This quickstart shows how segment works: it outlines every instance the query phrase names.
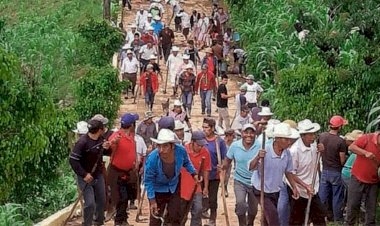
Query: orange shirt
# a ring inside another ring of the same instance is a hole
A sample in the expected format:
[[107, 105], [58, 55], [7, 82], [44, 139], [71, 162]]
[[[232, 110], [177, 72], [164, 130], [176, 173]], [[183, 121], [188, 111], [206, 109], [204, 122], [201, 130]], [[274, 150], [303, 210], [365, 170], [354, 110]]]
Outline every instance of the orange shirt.
[[118, 135], [122, 136], [117, 144], [112, 144], [111, 149], [112, 149], [111, 160], [111, 164], [118, 169], [125, 171], [131, 170], [135, 166], [136, 156], [136, 149], [135, 151], [136, 144], [133, 136], [129, 136], [124, 133], [123, 131], [119, 130], [111, 135], [108, 140], [111, 140], [115, 139]]
[[[206, 147], [202, 148], [199, 153], [194, 153], [191, 148], [191, 143], [185, 145], [186, 150], [193, 165], [197, 172], [199, 172], [201, 163], [202, 157], [206, 157], [205, 158], [202, 171], [211, 171], [211, 160], [210, 155]], [[192, 176], [185, 168], [182, 168], [181, 171], [181, 186], [180, 184], [181, 198], [182, 198], [186, 200], [190, 200], [195, 185], [196, 185]], [[201, 192], [201, 187], [199, 186], [198, 185], [197, 192]], [[202, 176], [204, 175], [199, 175]]]

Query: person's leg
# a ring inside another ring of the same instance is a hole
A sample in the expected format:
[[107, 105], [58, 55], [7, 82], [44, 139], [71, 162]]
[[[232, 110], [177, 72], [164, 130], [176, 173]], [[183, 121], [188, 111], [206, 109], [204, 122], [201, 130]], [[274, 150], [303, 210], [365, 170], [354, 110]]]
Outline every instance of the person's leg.
[[94, 184], [94, 190], [96, 205], [96, 217], [95, 222], [99, 225], [105, 224], [104, 223], [105, 217], [104, 213], [106, 204], [106, 197], [105, 184], [104, 177], [103, 175], [99, 175]]
[[194, 196], [191, 211], [191, 216], [192, 214], [190, 226], [198, 226], [202, 225], [202, 218], [201, 220], [202, 214], [202, 193], [196, 193]]
[[207, 114], [209, 116], [211, 116], [211, 102], [212, 90], [208, 90], [206, 93], [205, 102]]
[[82, 177], [78, 176], [77, 179], [79, 187], [83, 192], [84, 205], [83, 210], [83, 226], [92, 226], [95, 209], [95, 203], [94, 190], [92, 184], [94, 182], [92, 182], [88, 184], [84, 181]]
[[152, 92], [150, 95], [151, 95], [151, 101], [150, 110], [152, 111], [155, 98], [155, 93]]
[[356, 178], [355, 176], [352, 176], [349, 185], [348, 195], [347, 208], [347, 225], [354, 225], [356, 224], [358, 219], [359, 219], [360, 209], [360, 204], [364, 190], [364, 184], [360, 183]]
[[116, 207], [116, 205], [119, 201], [120, 197], [119, 192], [119, 188], [117, 183], [119, 175], [120, 175], [118, 171], [117, 171], [110, 165], [108, 168], [108, 173], [107, 177], [110, 189], [111, 202], [110, 203], [110, 213], [112, 213], [115, 211]]
[[223, 113], [222, 115], [223, 108], [219, 108], [218, 106], [218, 126], [222, 128], [223, 128]]
[[236, 180], [234, 180], [234, 191], [236, 203], [235, 206], [235, 212], [238, 217], [239, 225], [240, 226], [247, 226], [247, 221], [246, 214], [248, 207], [247, 200], [246, 202], [247, 193], [245, 187], [245, 185], [240, 182]]
[[[157, 217], [161, 217], [163, 214], [166, 206], [169, 202], [171, 194], [167, 193], [156, 193], [155, 196], [156, 201], [158, 209], [158, 212]], [[149, 225], [150, 226], [161, 226], [161, 221], [160, 219], [156, 219], [150, 212]], [[181, 208], [176, 207], [179, 209]]]
[[366, 194], [365, 208], [366, 212], [365, 213], [365, 225], [376, 225], [376, 212], [377, 198], [378, 184], [367, 184], [366, 187], [365, 196]]
[[174, 194], [169, 195], [171, 196], [170, 197], [167, 208], [168, 216], [168, 223], [171, 223], [172, 226], [179, 226], [181, 222], [183, 214], [181, 212], [181, 208], [179, 208], [181, 205], [181, 200], [180, 195], [178, 189], [177, 190]]
[[187, 92], [185, 91], [183, 91], [181, 95], [181, 99], [185, 112], [187, 109], [187, 103], [186, 105], [187, 97]]
[[[289, 220], [288, 222], [281, 222], [281, 225], [287, 224], [286, 225], [298, 226], [302, 226], [304, 222], [305, 215], [305, 211], [307, 204], [307, 199], [300, 197], [300, 198], [296, 200], [292, 198], [290, 200], [290, 208], [291, 208]], [[287, 188], [287, 190], [290, 190], [290, 188]], [[280, 221], [282, 221], [281, 218]]]
[[146, 108], [148, 109], [150, 105], [149, 93], [147, 91], [144, 95], [145, 103]]
[[226, 130], [230, 128], [230, 122], [229, 117], [228, 108], [222, 108], [223, 110], [222, 109], [222, 114], [223, 120], [225, 124], [225, 127], [224, 127]]
[[209, 183], [209, 198], [210, 216], [210, 223], [215, 223], [216, 220], [218, 203], [217, 204], [218, 198], [218, 192], [220, 180], [210, 180]]
[[191, 91], [189, 91], [187, 95], [187, 109], [189, 117], [191, 115], [192, 103], [193, 99], [193, 95]]
[[328, 171], [326, 170], [322, 170], [321, 176], [320, 179], [319, 191], [318, 195], [319, 195], [321, 201], [326, 208], [327, 210], [328, 205], [328, 201], [331, 191], [331, 186], [328, 180]]
[[272, 193], [270, 194], [265, 194], [264, 200], [265, 204], [264, 207], [264, 211], [266, 216], [266, 220], [268, 225], [280, 225], [279, 218], [278, 219], [277, 205], [278, 201], [279, 193]]
[[127, 220], [128, 216], [126, 210], [127, 212], [128, 202], [128, 197], [127, 182], [126, 180], [119, 177], [118, 179], [119, 193], [120, 198], [118, 203], [117, 203], [115, 219], [115, 225], [119, 225], [123, 223], [123, 222]]
[[[311, 202], [310, 213], [310, 218], [314, 226], [326, 226], [325, 218], [326, 216], [326, 212], [324, 207], [318, 195], [314, 195]], [[305, 208], [306, 210], [306, 207]]]
[[205, 114], [206, 104], [206, 91], [201, 90], [200, 93], [201, 101], [201, 105], [202, 115]]
[[332, 195], [334, 219], [335, 222], [342, 222], [344, 221], [343, 217], [343, 213], [342, 209], [344, 196], [344, 187], [342, 183], [341, 174], [340, 172], [330, 172], [332, 177], [330, 183], [331, 181], [332, 187]]
[[289, 224], [290, 207], [288, 191], [288, 187], [285, 182], [283, 185], [283, 186], [280, 191], [278, 204], [277, 208], [279, 217], [280, 223], [281, 226], [288, 226]]
[[247, 226], [252, 226], [254, 225], [254, 221], [257, 214], [258, 208], [258, 201], [255, 196], [253, 191], [252, 186], [245, 185], [245, 188], [248, 195], [248, 213], [247, 222]]

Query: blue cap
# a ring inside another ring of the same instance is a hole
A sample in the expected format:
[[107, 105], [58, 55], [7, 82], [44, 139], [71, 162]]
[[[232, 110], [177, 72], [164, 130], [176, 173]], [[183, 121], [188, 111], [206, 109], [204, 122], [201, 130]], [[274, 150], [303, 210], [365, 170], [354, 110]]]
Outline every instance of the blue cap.
[[168, 116], [164, 116], [160, 118], [158, 122], [159, 129], [163, 129], [163, 128], [167, 129], [174, 130], [175, 126], [175, 121], [173, 117]]
[[139, 118], [139, 116], [140, 115], [131, 113], [128, 113], [124, 114], [121, 118], [121, 124], [125, 126], [127, 126], [131, 125], [136, 122]]
[[205, 138], [205, 135], [203, 131], [198, 131], [200, 130], [192, 132], [192, 136], [191, 139], [197, 143], [197, 144], [201, 146], [205, 146], [207, 143], [208, 145], [208, 143]]

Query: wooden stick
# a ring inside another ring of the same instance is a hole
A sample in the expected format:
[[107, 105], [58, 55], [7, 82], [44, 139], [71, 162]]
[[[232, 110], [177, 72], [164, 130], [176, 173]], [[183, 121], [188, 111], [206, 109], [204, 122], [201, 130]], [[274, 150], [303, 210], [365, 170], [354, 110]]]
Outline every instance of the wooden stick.
[[[315, 167], [313, 172], [312, 183], [312, 187], [313, 189], [316, 181], [316, 177], [318, 172], [318, 168], [320, 160], [321, 155], [319, 151], [318, 150], [317, 156], [317, 160], [315, 164]], [[307, 205], [305, 217], [304, 226], [307, 226], [309, 221], [310, 210], [311, 206], [312, 196], [309, 196]]]
[[[222, 190], [222, 196], [224, 211], [225, 216], [226, 226], [230, 226], [229, 219], [229, 217], [227, 205], [225, 195], [225, 188], [224, 184], [225, 176], [224, 171], [220, 173], [219, 174], [220, 178], [220, 182]], [[216, 135], [215, 144], [217, 153], [218, 163], [220, 166], [222, 163], [221, 155], [220, 151], [219, 143], [219, 137], [220, 136]]]
[[[261, 158], [260, 171], [260, 197], [261, 215], [261, 224], [262, 226], [265, 225], [265, 216], [264, 199], [264, 163], [264, 158]], [[263, 138], [262, 139], [262, 149], [266, 150], [265, 149], [265, 145], [266, 135], [264, 131], [262, 134]]]

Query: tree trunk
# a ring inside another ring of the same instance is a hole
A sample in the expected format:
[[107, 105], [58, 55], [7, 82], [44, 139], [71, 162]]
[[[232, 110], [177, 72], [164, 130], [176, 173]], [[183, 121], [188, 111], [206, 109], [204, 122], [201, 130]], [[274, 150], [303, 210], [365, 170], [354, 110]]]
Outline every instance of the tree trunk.
[[103, 0], [103, 18], [106, 20], [110, 21], [111, 19], [111, 0]]

